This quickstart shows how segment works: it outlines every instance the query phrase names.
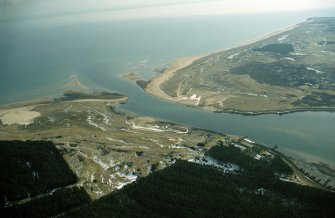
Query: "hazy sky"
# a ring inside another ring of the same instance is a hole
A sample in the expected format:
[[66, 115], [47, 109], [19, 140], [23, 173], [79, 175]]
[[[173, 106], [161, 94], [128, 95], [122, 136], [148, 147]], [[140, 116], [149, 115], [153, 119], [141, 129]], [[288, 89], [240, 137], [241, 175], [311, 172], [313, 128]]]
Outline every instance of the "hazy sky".
[[55, 16], [84, 13], [91, 12], [104, 11], [102, 16], [107, 16], [111, 19], [124, 19], [146, 17], [179, 16], [183, 16], [207, 14], [242, 13], [277, 12], [280, 11], [298, 11], [322, 8], [335, 8], [335, 0], [0, 0], [0, 19], [10, 19], [21, 18]]

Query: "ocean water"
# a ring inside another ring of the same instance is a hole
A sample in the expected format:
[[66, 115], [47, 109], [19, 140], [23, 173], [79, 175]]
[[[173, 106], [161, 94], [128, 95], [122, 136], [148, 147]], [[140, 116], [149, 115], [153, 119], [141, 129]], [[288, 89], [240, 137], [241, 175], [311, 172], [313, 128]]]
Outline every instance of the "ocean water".
[[323, 112], [308, 112], [291, 114], [283, 116], [269, 115], [264, 115], [252, 117], [228, 114], [214, 114], [160, 100], [147, 94], [132, 82], [122, 79], [119, 74], [131, 72], [136, 72], [144, 79], [149, 79], [157, 74], [152, 69], [163, 67], [171, 61], [180, 57], [195, 55], [232, 47], [249, 40], [284, 27], [304, 21], [307, 17], [324, 15], [328, 16], [335, 15], [334, 10], [300, 12], [291, 13], [207, 16], [188, 17], [114, 21], [113, 20], [95, 21], [94, 16], [90, 22], [68, 22], [64, 19], [58, 20], [53, 18], [45, 19], [0, 23], [0, 105], [8, 104], [40, 98], [49, 98], [61, 95], [66, 90], [72, 88], [66, 85], [73, 76], [78, 77], [82, 84], [93, 90], [102, 90], [119, 92], [128, 95], [130, 99], [128, 103], [120, 107], [120, 109], [200, 128], [226, 133], [248, 136], [257, 141], [271, 145], [277, 144], [281, 150], [292, 156], [296, 156], [315, 161], [322, 161], [335, 166], [335, 143], [331, 137], [335, 129], [335, 114]]

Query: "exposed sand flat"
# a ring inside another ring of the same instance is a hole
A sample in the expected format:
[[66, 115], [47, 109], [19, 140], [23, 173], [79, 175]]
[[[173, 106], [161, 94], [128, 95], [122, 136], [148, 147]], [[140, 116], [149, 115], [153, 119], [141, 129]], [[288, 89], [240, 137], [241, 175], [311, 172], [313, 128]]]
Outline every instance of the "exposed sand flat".
[[36, 106], [29, 106], [25, 107], [22, 107], [10, 109], [0, 110], [0, 119], [3, 124], [11, 125], [12, 124], [17, 124], [22, 125], [32, 123], [34, 119], [40, 116], [42, 114], [38, 113], [40, 112], [32, 111]]
[[145, 91], [152, 95], [165, 99], [169, 99], [172, 100], [172, 97], [166, 94], [160, 87], [163, 83], [173, 76], [176, 71], [185, 67], [191, 64], [195, 61], [207, 55], [208, 54], [196, 56], [181, 58], [173, 61], [167, 69], [161, 74], [151, 80], [147, 85], [145, 89]]

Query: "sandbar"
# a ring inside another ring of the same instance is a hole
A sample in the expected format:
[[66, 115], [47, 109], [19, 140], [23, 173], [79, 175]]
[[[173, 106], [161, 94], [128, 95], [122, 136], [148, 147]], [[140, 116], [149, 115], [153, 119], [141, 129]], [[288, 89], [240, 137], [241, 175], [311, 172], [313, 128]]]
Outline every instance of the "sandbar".
[[139, 80], [142, 78], [136, 73], [131, 72], [129, 73], [125, 73], [121, 74], [121, 77], [125, 79], [133, 81]]

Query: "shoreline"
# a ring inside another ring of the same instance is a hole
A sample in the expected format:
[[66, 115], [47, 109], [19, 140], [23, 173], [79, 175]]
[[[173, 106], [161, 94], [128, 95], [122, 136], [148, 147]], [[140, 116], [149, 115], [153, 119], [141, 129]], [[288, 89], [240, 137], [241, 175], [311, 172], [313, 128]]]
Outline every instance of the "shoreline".
[[238, 45], [228, 48], [224, 49], [220, 49], [216, 51], [210, 52], [209, 56], [217, 53], [224, 52], [235, 49], [240, 48], [256, 43], [260, 42], [260, 41], [268, 39], [277, 35], [280, 34], [290, 31], [298, 27], [302, 24], [308, 21], [308, 19], [307, 19], [303, 22], [287, 26], [276, 30], [271, 32], [269, 32], [255, 38], [250, 39], [237, 44]]

